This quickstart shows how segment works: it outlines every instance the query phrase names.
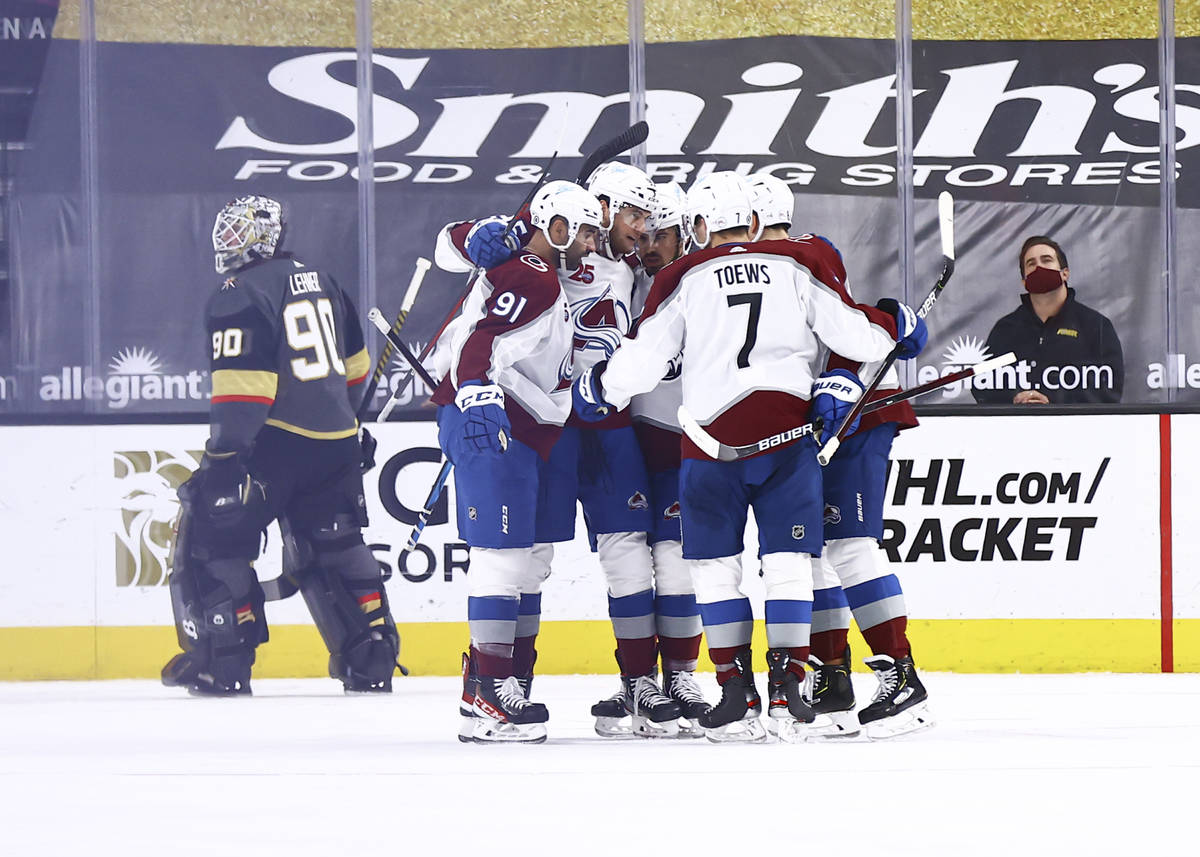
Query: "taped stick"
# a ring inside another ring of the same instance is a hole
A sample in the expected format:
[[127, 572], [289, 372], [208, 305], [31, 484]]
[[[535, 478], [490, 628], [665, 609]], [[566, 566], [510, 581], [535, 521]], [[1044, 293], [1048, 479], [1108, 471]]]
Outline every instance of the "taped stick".
[[[401, 308], [390, 330], [398, 336], [416, 299], [424, 278], [431, 266], [431, 260], [419, 256], [416, 261], [413, 273], [402, 301]], [[394, 350], [391, 341], [386, 341], [377, 363], [373, 374], [356, 413], [356, 417], [361, 423], [368, 413], [377, 388], [392, 358]]]
[[[938, 299], [953, 274], [955, 266], [955, 253], [953, 227], [953, 198], [950, 193], [943, 191], [938, 197], [938, 216], [943, 258], [942, 270], [935, 284], [918, 309], [916, 314], [922, 319], [926, 317]], [[866, 387], [859, 399], [842, 420], [833, 436], [828, 440], [818, 453], [818, 461], [822, 466], [827, 465], [852, 425], [862, 412], [867, 400], [898, 358], [901, 350], [898, 343], [884, 360], [875, 376]]]
[[[816, 436], [822, 430], [822, 422], [818, 420], [791, 428], [749, 444], [733, 446], [722, 443], [705, 430], [684, 407], [680, 406], [676, 414], [684, 432], [700, 450], [711, 458], [726, 462], [740, 460], [782, 446], [806, 436]], [[1015, 354], [1010, 352], [955, 372], [913, 388], [896, 393], [871, 402], [863, 407], [862, 414], [871, 413], [901, 402], [922, 396], [960, 381], [988, 373], [1016, 362]]]

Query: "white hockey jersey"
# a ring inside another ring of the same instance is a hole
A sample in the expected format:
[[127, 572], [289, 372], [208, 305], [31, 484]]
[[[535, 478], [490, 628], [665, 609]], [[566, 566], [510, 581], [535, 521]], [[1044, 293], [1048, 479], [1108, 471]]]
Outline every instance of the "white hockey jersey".
[[[878, 309], [852, 304], [835, 272], [843, 270], [835, 250], [824, 241], [803, 238], [722, 246], [692, 253], [658, 272], [635, 336], [626, 338], [610, 360], [603, 378], [604, 395], [614, 406], [624, 407], [634, 395], [654, 389], [682, 348], [686, 354], [682, 374], [682, 400], [693, 416], [727, 444], [746, 444], [799, 424], [806, 420], [812, 380], [823, 371], [824, 346], [853, 360], [870, 361], [883, 359], [895, 344], [895, 319]], [[703, 454], [686, 441], [683, 454], [691, 458]]]

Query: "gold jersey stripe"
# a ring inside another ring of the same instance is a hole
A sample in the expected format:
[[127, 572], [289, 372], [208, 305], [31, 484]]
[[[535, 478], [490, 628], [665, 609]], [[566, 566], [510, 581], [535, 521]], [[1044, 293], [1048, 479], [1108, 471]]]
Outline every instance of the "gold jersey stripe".
[[266, 420], [267, 424], [298, 435], [317, 440], [334, 440], [354, 436], [357, 432], [357, 424], [351, 428], [333, 431], [316, 431], [297, 426], [274, 418], [270, 418]]
[[367, 374], [371, 368], [370, 355], [365, 347], [346, 359], [345, 363], [347, 382], [352, 384], [362, 380]]
[[277, 374], [271, 371], [257, 370], [223, 369], [212, 373], [212, 394], [214, 398], [227, 397], [243, 397], [248, 396], [273, 400], [277, 392], [278, 380]]

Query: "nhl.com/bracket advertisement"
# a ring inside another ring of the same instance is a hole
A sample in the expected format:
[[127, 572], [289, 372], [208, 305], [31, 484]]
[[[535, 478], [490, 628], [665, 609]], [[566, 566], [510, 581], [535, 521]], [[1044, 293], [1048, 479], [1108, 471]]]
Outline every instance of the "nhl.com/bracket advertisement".
[[[911, 615], [920, 619], [1067, 618], [1156, 618], [1159, 594], [1158, 417], [1130, 416], [931, 418], [897, 438], [888, 482], [883, 548], [902, 576]], [[10, 454], [0, 500], [11, 512], [0, 518], [0, 535], [16, 546], [25, 532], [60, 534], [18, 556], [23, 573], [5, 580], [0, 601], [0, 623], [86, 625], [171, 625], [171, 612], [165, 581], [171, 526], [178, 509], [177, 488], [198, 462], [207, 432], [203, 425], [0, 427]], [[378, 466], [365, 480], [371, 523], [365, 536], [381, 566], [391, 574], [387, 589], [398, 622], [461, 622], [464, 618], [470, 554], [457, 535], [452, 478], [414, 554], [401, 553], [441, 461], [432, 423], [389, 423], [371, 427], [379, 442]], [[575, 540], [558, 546], [543, 601], [547, 620], [604, 620], [607, 611], [604, 579], [579, 519]], [[746, 592], [762, 606], [754, 525], [749, 526], [744, 558]], [[273, 623], [306, 624], [309, 618], [299, 598], [269, 605]], [[280, 540], [273, 526], [257, 570], [263, 580], [280, 574]], [[1179, 554], [1200, 553], [1191, 543], [1195, 527], [1178, 534]], [[1175, 446], [1189, 450], [1193, 441], [1180, 435]]]

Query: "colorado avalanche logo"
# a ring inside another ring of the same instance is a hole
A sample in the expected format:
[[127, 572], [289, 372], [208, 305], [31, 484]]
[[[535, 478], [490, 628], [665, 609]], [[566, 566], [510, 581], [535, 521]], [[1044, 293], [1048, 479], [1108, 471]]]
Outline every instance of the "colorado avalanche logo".
[[679, 502], [675, 501], [663, 511], [663, 520], [679, 519], [681, 515], [681, 507]]
[[683, 353], [681, 349], [678, 355], [669, 361], [668, 368], [662, 379], [663, 382], [675, 380], [681, 376], [683, 365]]
[[600, 296], [581, 299], [571, 304], [571, 317], [574, 328], [574, 346], [576, 350], [600, 350], [606, 359], [614, 352], [625, 333], [629, 330], [631, 321], [629, 310], [624, 304], [609, 297], [612, 289], [607, 289]]
[[639, 491], [635, 491], [631, 497], [627, 501], [628, 508], [631, 510], [639, 510], [648, 509], [648, 501], [645, 495]]
[[826, 505], [824, 513], [824, 523], [828, 525], [835, 525], [841, 522], [842, 516], [839, 507], [831, 505]]

